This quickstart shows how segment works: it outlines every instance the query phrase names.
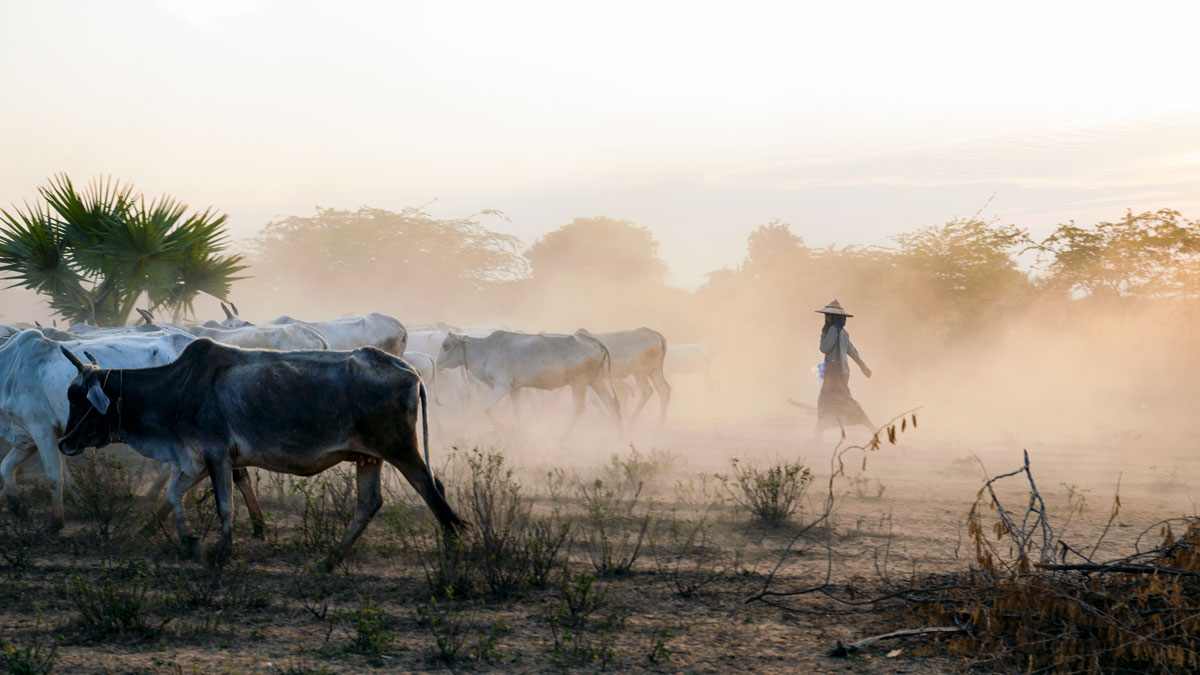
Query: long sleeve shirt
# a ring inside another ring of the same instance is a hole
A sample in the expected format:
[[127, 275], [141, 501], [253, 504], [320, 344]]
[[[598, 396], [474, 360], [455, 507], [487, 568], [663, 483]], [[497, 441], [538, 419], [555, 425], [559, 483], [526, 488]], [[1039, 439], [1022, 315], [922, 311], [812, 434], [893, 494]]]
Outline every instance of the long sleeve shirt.
[[[831, 326], [822, 336], [820, 342], [820, 349], [825, 355], [825, 363], [836, 361], [844, 365], [847, 355], [852, 359], [865, 371], [867, 367], [850, 339], [848, 331]], [[838, 371], [845, 382], [849, 380], [849, 369], [843, 365]]]

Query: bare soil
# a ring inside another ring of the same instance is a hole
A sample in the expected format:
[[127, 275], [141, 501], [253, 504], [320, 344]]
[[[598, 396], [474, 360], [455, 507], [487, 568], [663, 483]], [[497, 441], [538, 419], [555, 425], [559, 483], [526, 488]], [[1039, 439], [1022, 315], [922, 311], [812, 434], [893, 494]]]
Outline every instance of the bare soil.
[[[915, 575], [962, 569], [972, 562], [965, 517], [985, 477], [1017, 469], [1028, 449], [1035, 476], [1064, 540], [1091, 548], [1110, 517], [1119, 478], [1121, 508], [1096, 557], [1114, 557], [1131, 552], [1139, 535], [1157, 520], [1196, 512], [1187, 480], [1197, 470], [1196, 440], [1185, 434], [1122, 435], [1091, 441], [1039, 443], [1015, 439], [987, 443], [923, 438], [923, 429], [910, 429], [875, 453], [851, 452], [834, 484], [833, 528], [813, 531], [784, 555], [801, 524], [818, 512], [825, 496], [833, 438], [821, 445], [808, 443], [806, 424], [708, 423], [639, 432], [633, 439], [653, 478], [639, 501], [652, 516], [651, 538], [630, 574], [595, 579], [602, 601], [590, 624], [576, 631], [587, 648], [572, 651], [556, 640], [550, 617], [563, 609], [564, 595], [557, 581], [502, 599], [482, 593], [431, 602], [427, 572], [434, 539], [403, 534], [403, 526], [426, 526], [428, 515], [392, 470], [387, 500], [348, 561], [329, 577], [308, 569], [324, 552], [304, 548], [302, 500], [285, 484], [264, 475], [258, 487], [270, 521], [266, 540], [253, 540], [240, 504], [232, 560], [222, 571], [180, 558], [172, 527], [143, 536], [134, 518], [106, 541], [77, 504], [70, 504], [66, 531], [34, 538], [30, 558], [20, 570], [0, 559], [0, 636], [13, 645], [58, 644], [55, 672], [353, 672], [390, 671], [639, 672], [800, 672], [937, 673], [971, 670], [975, 664], [958, 656], [923, 655], [935, 638], [909, 638], [876, 643], [849, 659], [827, 655], [836, 642], [850, 642], [899, 628], [903, 618], [852, 609], [816, 595], [793, 601], [798, 613], [747, 601], [779, 563], [773, 590], [801, 589], [829, 578], [865, 595]], [[507, 438], [502, 448], [540, 514], [558, 508], [580, 514], [577, 486], [599, 478], [613, 482], [611, 455], [628, 458], [629, 439], [615, 440], [599, 429], [584, 429], [562, 445], [544, 438]], [[731, 502], [712, 473], [727, 473], [734, 458], [761, 465], [804, 458], [816, 474], [801, 511], [788, 526], [764, 528]], [[680, 597], [663, 571], [674, 560], [669, 525], [695, 519], [707, 511], [717, 580], [692, 597]], [[122, 589], [145, 587], [144, 628], [101, 633], [84, 622], [73, 589], [83, 582], [101, 588], [107, 579]], [[29, 470], [21, 488], [36, 525], [48, 515], [36, 472]], [[355, 617], [367, 616], [390, 637], [375, 654], [361, 646]], [[454, 503], [464, 479], [461, 464], [446, 466], [449, 447], [433, 452]], [[456, 660], [441, 659], [436, 637], [456, 625], [466, 634]], [[578, 540], [569, 551], [572, 571], [592, 573], [585, 547]], [[1017, 483], [1007, 495], [1016, 509], [1029, 495]], [[196, 523], [206, 522], [204, 501], [194, 507]], [[490, 442], [486, 436], [462, 439], [461, 446]], [[557, 493], [548, 473], [562, 468]]]

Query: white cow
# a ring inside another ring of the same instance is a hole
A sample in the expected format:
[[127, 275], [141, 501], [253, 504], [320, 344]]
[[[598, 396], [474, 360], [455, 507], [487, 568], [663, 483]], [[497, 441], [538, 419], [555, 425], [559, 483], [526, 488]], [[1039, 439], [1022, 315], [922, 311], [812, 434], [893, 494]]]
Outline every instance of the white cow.
[[408, 330], [405, 353], [416, 352], [427, 354], [440, 354], [442, 344], [451, 331], [446, 329]]
[[[615, 384], [631, 376], [640, 391], [641, 397], [631, 417], [630, 425], [634, 424], [652, 394], [657, 392], [660, 399], [660, 423], [664, 423], [671, 396], [671, 388], [664, 375], [663, 368], [664, 358], [668, 349], [665, 337], [657, 331], [644, 327], [638, 329], [592, 334], [604, 343], [609, 350], [612, 360], [612, 377]], [[589, 334], [585, 329], [579, 332]]]
[[371, 313], [360, 317], [352, 317], [316, 322], [308, 322], [300, 321], [289, 316], [282, 316], [273, 321], [274, 325], [299, 325], [313, 329], [325, 337], [332, 350], [351, 350], [366, 346], [374, 346], [396, 356], [402, 356], [407, 348], [407, 331], [401, 322], [394, 318], [380, 313]]
[[59, 530], [64, 524], [63, 499], [63, 474], [58, 442], [66, 430], [68, 407], [67, 389], [77, 373], [76, 368], [63, 357], [60, 346], [83, 358], [92, 358], [110, 368], [141, 368], [162, 365], [175, 359], [193, 338], [179, 333], [160, 335], [103, 337], [84, 341], [58, 342], [47, 339], [37, 330], [26, 330], [11, 339], [0, 351], [0, 435], [13, 446], [0, 465], [0, 475], [3, 479], [0, 500], [15, 503], [16, 474], [21, 466], [36, 453], [40, 456], [52, 493], [52, 526]]
[[437, 373], [436, 362], [433, 357], [426, 353], [414, 351], [406, 351], [402, 358], [414, 368], [426, 384], [429, 391], [432, 392], [434, 400], [441, 405], [442, 402], [438, 392], [437, 381]]
[[192, 326], [182, 329], [194, 337], [206, 337], [222, 344], [250, 349], [271, 349], [280, 351], [299, 350], [326, 350], [332, 347], [322, 333], [302, 324], [290, 324], [286, 325], [246, 326], [238, 328], [217, 328], [202, 326]]
[[571, 335], [524, 334], [500, 330], [483, 338], [451, 333], [445, 340], [437, 360], [438, 368], [464, 367], [472, 376], [492, 389], [485, 408], [488, 415], [506, 394], [512, 398], [515, 414], [520, 422], [520, 390], [524, 388], [551, 390], [571, 386], [575, 409], [569, 432], [583, 413], [586, 392], [590, 387], [606, 406], [619, 428], [621, 424], [620, 406], [614, 394], [611, 375], [611, 356], [607, 347], [595, 337], [581, 332]]
[[219, 303], [226, 317], [226, 318], [220, 322], [211, 320], [204, 323], [202, 326], [212, 328], [239, 328], [247, 326], [252, 326], [253, 324], [240, 318], [238, 310], [235, 304], [230, 302], [228, 307], [224, 302]]

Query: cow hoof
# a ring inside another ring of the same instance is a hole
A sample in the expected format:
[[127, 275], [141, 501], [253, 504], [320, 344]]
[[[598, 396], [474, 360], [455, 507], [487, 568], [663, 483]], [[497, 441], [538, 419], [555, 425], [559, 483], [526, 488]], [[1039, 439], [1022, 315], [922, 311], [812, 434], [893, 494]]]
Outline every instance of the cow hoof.
[[56, 534], [62, 531], [65, 526], [64, 518], [60, 517], [52, 517], [50, 527], [51, 532]]
[[189, 559], [196, 562], [203, 562], [204, 558], [204, 554], [202, 549], [200, 537], [195, 535], [189, 535], [183, 542], [184, 552], [185, 556]]
[[208, 560], [208, 564], [212, 567], [223, 567], [230, 561], [230, 546], [223, 543], [219, 543], [212, 548]]
[[255, 522], [253, 525], [252, 537], [255, 539], [261, 540], [265, 539], [265, 526], [261, 523]]

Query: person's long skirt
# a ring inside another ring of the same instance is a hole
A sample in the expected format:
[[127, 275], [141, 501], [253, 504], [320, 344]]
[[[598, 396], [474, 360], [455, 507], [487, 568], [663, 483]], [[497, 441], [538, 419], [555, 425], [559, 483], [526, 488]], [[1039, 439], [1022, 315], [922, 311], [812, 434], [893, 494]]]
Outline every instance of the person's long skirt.
[[832, 428], [843, 428], [862, 424], [869, 429], [875, 429], [861, 406], [852, 396], [848, 387], [847, 379], [840, 371], [842, 364], [837, 361], [826, 362], [823, 381], [818, 400], [817, 431]]

